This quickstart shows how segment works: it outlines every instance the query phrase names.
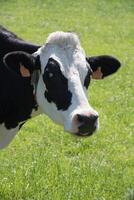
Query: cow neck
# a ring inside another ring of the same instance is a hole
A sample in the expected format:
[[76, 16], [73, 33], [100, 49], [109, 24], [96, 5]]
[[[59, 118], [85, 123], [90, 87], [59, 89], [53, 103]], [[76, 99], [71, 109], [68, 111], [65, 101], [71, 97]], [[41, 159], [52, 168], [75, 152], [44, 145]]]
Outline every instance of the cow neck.
[[34, 89], [33, 90], [33, 94], [37, 105], [36, 95], [37, 91], [38, 80], [39, 82], [40, 71], [38, 70], [34, 70], [31, 76], [31, 85], [32, 85]]

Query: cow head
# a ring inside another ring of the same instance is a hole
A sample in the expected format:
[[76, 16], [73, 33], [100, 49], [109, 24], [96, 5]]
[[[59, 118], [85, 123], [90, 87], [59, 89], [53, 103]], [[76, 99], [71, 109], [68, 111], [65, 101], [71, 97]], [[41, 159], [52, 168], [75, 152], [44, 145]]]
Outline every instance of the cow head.
[[19, 68], [17, 66], [17, 71], [24, 77], [30, 77], [35, 70], [39, 69], [40, 73], [36, 89], [36, 96], [37, 102], [42, 111], [45, 113], [53, 120], [57, 123], [63, 126], [66, 131], [82, 136], [87, 136], [92, 134], [98, 127], [99, 121], [98, 114], [90, 105], [87, 98], [86, 93], [90, 83], [90, 79], [101, 79], [115, 72], [120, 66], [120, 62], [116, 59], [110, 56], [106, 56], [86, 57], [85, 53], [80, 44], [80, 42], [76, 34], [72, 33], [59, 32], [51, 33], [47, 40], [45, 45], [40, 48], [32, 55], [22, 52], [16, 52], [10, 53], [5, 56], [5, 62], [10, 68], [15, 69], [18, 62]]

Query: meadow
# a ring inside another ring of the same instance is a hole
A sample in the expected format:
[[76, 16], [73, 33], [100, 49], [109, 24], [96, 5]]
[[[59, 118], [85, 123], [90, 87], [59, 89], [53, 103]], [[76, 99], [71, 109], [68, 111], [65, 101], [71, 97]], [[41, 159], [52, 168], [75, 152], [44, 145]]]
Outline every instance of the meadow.
[[49, 33], [59, 30], [76, 32], [79, 36], [87, 55], [95, 55], [108, 54], [116, 56], [122, 62], [122, 68], [115, 74], [101, 81], [92, 81], [88, 93], [88, 97], [92, 106], [99, 112], [100, 118], [100, 130], [91, 137], [83, 139], [74, 137], [68, 133], [64, 132], [63, 128], [55, 124], [46, 116], [42, 115], [35, 118], [26, 123], [14, 140], [8, 147], [0, 152], [0, 200], [134, 200], [134, 65], [134, 0], [104, 0], [100, 1], [94, 0], [61, 0], [44, 0], [0, 0], [0, 24], [6, 27], [14, 32], [24, 39], [39, 44], [44, 44]]

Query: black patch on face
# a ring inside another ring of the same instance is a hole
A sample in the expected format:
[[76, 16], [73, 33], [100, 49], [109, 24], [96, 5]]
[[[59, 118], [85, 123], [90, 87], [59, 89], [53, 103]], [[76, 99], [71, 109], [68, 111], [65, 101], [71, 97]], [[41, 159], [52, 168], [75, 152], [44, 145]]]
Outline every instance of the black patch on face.
[[84, 81], [84, 85], [86, 88], [87, 90], [88, 88], [91, 80], [91, 76], [92, 72], [90, 68], [90, 67], [87, 66], [88, 70], [87, 74]]
[[72, 94], [68, 89], [68, 81], [62, 73], [60, 69], [59, 63], [55, 60], [52, 58], [51, 57], [48, 61], [47, 65], [45, 68], [43, 76], [43, 79], [47, 90], [46, 90], [44, 95], [48, 102], [52, 102], [56, 104], [58, 110], [63, 110], [63, 111], [68, 109], [68, 108], [71, 104]]

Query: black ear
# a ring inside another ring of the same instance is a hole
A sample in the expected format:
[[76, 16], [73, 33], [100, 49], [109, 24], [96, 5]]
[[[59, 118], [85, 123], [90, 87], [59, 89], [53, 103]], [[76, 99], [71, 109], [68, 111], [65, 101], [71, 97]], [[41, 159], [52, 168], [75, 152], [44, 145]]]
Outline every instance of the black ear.
[[5, 55], [3, 59], [4, 64], [10, 69], [14, 71], [18, 74], [24, 77], [32, 76], [30, 75], [32, 74], [34, 70], [36, 70], [40, 69], [40, 63], [39, 56], [35, 56], [22, 51], [15, 51], [17, 52], [12, 52]]
[[88, 57], [86, 59], [88, 63], [89, 63], [91, 67], [93, 72], [92, 77], [95, 79], [101, 79], [116, 72], [119, 69], [121, 65], [120, 61], [113, 57], [108, 55], [102, 55], [98, 56]]

